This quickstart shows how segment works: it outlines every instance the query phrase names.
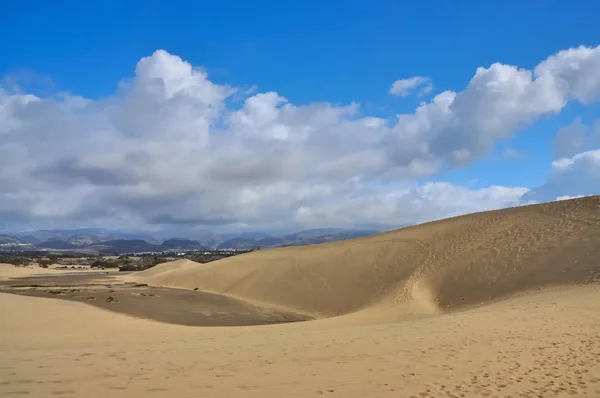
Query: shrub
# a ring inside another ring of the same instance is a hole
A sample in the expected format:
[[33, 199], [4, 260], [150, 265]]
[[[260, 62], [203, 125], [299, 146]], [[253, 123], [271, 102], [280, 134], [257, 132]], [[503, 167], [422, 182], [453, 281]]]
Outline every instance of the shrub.
[[0, 256], [0, 263], [4, 263], [11, 264], [17, 266], [29, 265], [30, 259], [25, 257], [11, 256]]
[[54, 263], [54, 261], [50, 259], [38, 259], [37, 262], [40, 267], [44, 268], [48, 268], [48, 266]]

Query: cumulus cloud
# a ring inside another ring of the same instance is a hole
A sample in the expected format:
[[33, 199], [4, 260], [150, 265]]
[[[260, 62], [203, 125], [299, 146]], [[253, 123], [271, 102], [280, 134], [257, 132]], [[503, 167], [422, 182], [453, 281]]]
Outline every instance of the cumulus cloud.
[[532, 190], [523, 195], [523, 200], [528, 200], [538, 202], [542, 202], [587, 196], [600, 194], [600, 149], [596, 150], [588, 151], [577, 154], [569, 158], [563, 158], [553, 161], [552, 166], [552, 173], [543, 185]]
[[600, 119], [596, 120], [592, 127], [582, 123], [580, 118], [576, 118], [572, 123], [559, 129], [554, 139], [554, 158], [558, 159], [566, 157], [571, 157], [576, 154], [585, 151], [600, 148]]
[[419, 94], [422, 95], [429, 93], [432, 90], [433, 86], [430, 78], [420, 76], [416, 76], [410, 78], [397, 80], [393, 82], [393, 83], [389, 90], [389, 93], [396, 96], [404, 97], [408, 96], [413, 93], [417, 89], [419, 89]]
[[[392, 227], [465, 212], [517, 205], [523, 193], [535, 199], [585, 194], [565, 178], [558, 163], [547, 184], [531, 193], [520, 187], [495, 187], [474, 189], [443, 183], [414, 184], [413, 178], [432, 176], [442, 170], [462, 166], [487, 154], [498, 140], [506, 139], [543, 116], [557, 113], [571, 101], [588, 104], [600, 97], [600, 48], [579, 47], [556, 53], [531, 70], [498, 63], [478, 70], [463, 91], [446, 91], [421, 104], [413, 113], [399, 115], [392, 121], [362, 114], [359, 103], [336, 105], [329, 103], [293, 104], [279, 93], [251, 91], [212, 82], [206, 72], [161, 49], [137, 62], [134, 76], [119, 83], [114, 95], [96, 100], [70, 95], [43, 97], [0, 89], [0, 215], [1, 227], [91, 225], [134, 227], [168, 225], [225, 228], [243, 225], [251, 227], [364, 225]], [[583, 157], [571, 157], [574, 166], [593, 169], [589, 153]], [[242, 100], [240, 106], [230, 106], [233, 101]]]
[[329, 224], [349, 227], [357, 224], [372, 227], [409, 225], [472, 212], [492, 210], [507, 207], [521, 205], [520, 197], [529, 190], [523, 187], [509, 187], [495, 186], [478, 189], [471, 189], [465, 186], [459, 186], [444, 182], [430, 182], [422, 185], [403, 188], [390, 189], [390, 187], [362, 188], [361, 194], [349, 197], [341, 195], [334, 201], [324, 201], [317, 203], [310, 207], [302, 207], [297, 211], [296, 219], [304, 225], [316, 226], [323, 225], [324, 221]]

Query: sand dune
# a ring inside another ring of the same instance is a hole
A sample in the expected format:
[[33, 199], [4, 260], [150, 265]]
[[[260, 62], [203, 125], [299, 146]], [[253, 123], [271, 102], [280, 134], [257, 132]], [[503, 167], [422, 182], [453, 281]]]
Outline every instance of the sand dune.
[[311, 246], [276, 249], [250, 253], [206, 264], [199, 264], [184, 260], [163, 264], [135, 275], [136, 280], [155, 285], [204, 290], [228, 295], [265, 305], [277, 306], [318, 317], [327, 317], [367, 310], [387, 311], [393, 318], [412, 313], [424, 314], [441, 312], [482, 303], [540, 287], [596, 282], [600, 282], [600, 196], [473, 214], [439, 221], [354, 240]]
[[598, 314], [600, 287], [596, 285], [548, 292], [511, 299], [473, 310], [388, 324], [356, 327], [330, 327], [329, 319], [274, 326], [202, 328], [179, 326], [132, 318], [75, 302], [0, 294], [0, 382], [0, 396], [5, 397], [214, 397], [390, 397], [429, 398], [448, 397], [600, 397], [600, 318]]
[[[204, 290], [231, 296], [262, 306], [283, 307], [322, 319], [266, 326], [190, 327], [134, 318], [117, 312], [119, 303], [108, 311], [79, 302], [23, 296], [24, 292], [0, 293], [0, 396], [75, 397], [339, 397], [600, 397], [600, 196], [582, 199], [462, 216], [360, 239], [316, 246], [280, 249], [247, 254], [207, 264], [178, 261], [135, 274], [135, 279], [150, 284]], [[167, 299], [168, 295], [160, 292], [154, 299]], [[123, 276], [104, 276], [118, 282]]]

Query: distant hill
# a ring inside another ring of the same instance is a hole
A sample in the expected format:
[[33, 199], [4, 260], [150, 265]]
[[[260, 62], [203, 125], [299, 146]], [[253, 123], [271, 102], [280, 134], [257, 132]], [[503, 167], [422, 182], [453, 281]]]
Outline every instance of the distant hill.
[[78, 236], [80, 240], [83, 235], [94, 236], [98, 235], [105, 236], [106, 234], [106, 230], [98, 228], [87, 228], [85, 229], [64, 229], [42, 230], [31, 231], [20, 233], [10, 234], [17, 237], [17, 238], [26, 237], [34, 243], [44, 242], [50, 240], [56, 240], [69, 241], [72, 236]]
[[24, 235], [26, 236], [18, 236], [20, 237], [18, 239], [22, 242], [26, 244], [33, 244], [40, 243], [41, 241], [33, 236], [29, 235]]
[[322, 243], [338, 241], [356, 238], [371, 235], [377, 233], [377, 231], [367, 230], [322, 229], [316, 229], [314, 230], [307, 230], [282, 236], [273, 236], [259, 239], [255, 238], [236, 238], [225, 241], [221, 243], [216, 247], [219, 249], [233, 249], [244, 250], [260, 248], [272, 248], [288, 246], [299, 246]]
[[[315, 238], [327, 235], [332, 235], [341, 233], [349, 231], [341, 228], [320, 228], [318, 229], [314, 229], [304, 230], [290, 234], [286, 235], [289, 239], [308, 239]], [[374, 230], [373, 233], [377, 233]]]
[[164, 241], [161, 245], [162, 249], [201, 249], [202, 247], [199, 241], [185, 238], [172, 238]]
[[6, 245], [13, 244], [15, 245], [25, 243], [22, 241], [14, 237], [6, 235], [0, 235], [0, 244]]
[[264, 237], [266, 238], [259, 239], [257, 242], [258, 246], [262, 248], [273, 247], [277, 247], [285, 244], [289, 240], [284, 237]]
[[222, 243], [217, 246], [217, 249], [248, 249], [257, 247], [257, 240], [250, 238], [233, 238]]
[[103, 242], [113, 240], [120, 240], [124, 239], [129, 240], [141, 239], [151, 243], [159, 243], [154, 237], [147, 233], [133, 232], [125, 232], [100, 228], [84, 228], [82, 229], [62, 229], [40, 230], [15, 233], [11, 233], [10, 235], [20, 240], [24, 243], [37, 244], [48, 241], [64, 241], [80, 247], [87, 246], [94, 243]]
[[93, 249], [101, 253], [129, 253], [152, 252], [158, 252], [164, 250], [161, 246], [146, 242], [145, 240], [139, 239], [117, 239], [104, 242], [99, 242], [86, 247], [88, 249]]
[[211, 248], [216, 248], [219, 244], [225, 240], [223, 237], [215, 234], [207, 234], [198, 238], [199, 243], [202, 247]]
[[56, 239], [49, 239], [49, 240], [39, 243], [35, 245], [36, 248], [45, 249], [55, 249], [62, 250], [75, 249], [81, 247], [81, 246], [73, 244], [70, 242], [65, 241]]
[[110, 254], [144, 252], [156, 252], [172, 250], [231, 249], [244, 250], [263, 249], [290, 246], [299, 246], [350, 239], [374, 234], [378, 231], [362, 230], [348, 230], [335, 228], [305, 230], [285, 235], [270, 235], [260, 232], [243, 232], [238, 235], [232, 234], [221, 235], [211, 234], [204, 235], [197, 240], [186, 238], [170, 238], [160, 242], [145, 233], [124, 233], [100, 229], [54, 230], [43, 230], [11, 235], [0, 235], [0, 244], [3, 250], [67, 250], [85, 253], [99, 253]]
[[149, 252], [159, 252], [163, 250], [162, 246], [149, 243], [140, 239], [133, 239], [131, 240], [122, 239], [118, 240], [113, 240], [96, 243], [85, 248], [87, 249], [96, 251], [103, 254], [122, 253]]

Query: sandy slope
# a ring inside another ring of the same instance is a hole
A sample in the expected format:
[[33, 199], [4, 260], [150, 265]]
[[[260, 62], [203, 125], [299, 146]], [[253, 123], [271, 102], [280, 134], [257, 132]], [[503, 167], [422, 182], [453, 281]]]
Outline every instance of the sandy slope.
[[389, 324], [354, 327], [333, 327], [331, 319], [293, 324], [246, 328], [192, 328], [136, 319], [73, 302], [0, 294], [0, 318], [3, 322], [0, 333], [0, 396], [65, 397], [316, 397], [320, 396], [343, 397], [530, 397], [577, 396], [600, 397], [600, 318], [598, 314], [600, 286], [591, 286], [552, 291], [510, 299], [477, 309]]
[[257, 252], [207, 264], [179, 261], [136, 274], [135, 278], [148, 284], [193, 288], [226, 294], [269, 306], [280, 306], [323, 317], [315, 321], [254, 327], [193, 328], [138, 319], [73, 302], [0, 293], [0, 396], [71, 397], [310, 397], [325, 396], [358, 397], [558, 397], [577, 396], [600, 397], [600, 196], [535, 206], [465, 216], [355, 240], [322, 245]]
[[390, 317], [397, 318], [407, 313], [433, 313], [476, 304], [544, 286], [600, 281], [600, 196], [475, 214], [439, 221], [359, 239], [313, 246], [287, 248], [250, 253], [206, 264], [198, 264], [185, 260], [160, 265], [135, 276], [138, 281], [150, 284], [203, 290], [225, 294], [263, 304], [283, 307], [317, 317], [346, 314], [366, 309], [388, 310]]

